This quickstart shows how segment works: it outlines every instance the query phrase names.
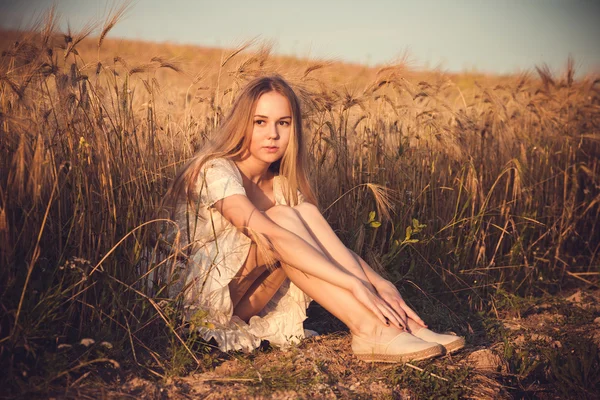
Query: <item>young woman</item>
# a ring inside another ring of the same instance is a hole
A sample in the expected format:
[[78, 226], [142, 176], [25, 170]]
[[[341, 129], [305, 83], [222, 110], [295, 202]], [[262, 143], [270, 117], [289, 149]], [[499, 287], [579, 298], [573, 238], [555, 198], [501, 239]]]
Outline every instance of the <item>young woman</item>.
[[183, 265], [175, 292], [182, 291], [189, 319], [205, 340], [215, 339], [221, 350], [253, 350], [265, 339], [280, 347], [305, 337], [303, 322], [309, 302], [314, 299], [348, 326], [352, 334], [352, 350], [358, 358], [368, 361], [393, 362], [423, 359], [454, 351], [464, 346], [464, 338], [433, 333], [405, 302], [394, 285], [379, 275], [340, 241], [319, 211], [308, 180], [299, 100], [289, 85], [279, 75], [254, 79], [242, 90], [211, 144], [192, 159], [176, 178], [165, 199], [173, 211], [172, 218], [178, 225], [187, 260]]

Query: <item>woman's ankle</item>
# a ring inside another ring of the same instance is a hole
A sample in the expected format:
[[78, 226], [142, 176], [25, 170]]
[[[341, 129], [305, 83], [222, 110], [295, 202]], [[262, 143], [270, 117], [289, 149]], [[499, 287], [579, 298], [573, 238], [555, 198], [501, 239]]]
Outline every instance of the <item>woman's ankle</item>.
[[378, 320], [363, 322], [359, 323], [352, 327], [349, 327], [352, 334], [363, 338], [376, 337], [392, 337], [406, 330], [400, 329], [395, 326], [391, 325], [387, 326], [385, 325], [377, 319]]
[[407, 330], [412, 334], [413, 334], [417, 332], [422, 329], [423, 329], [423, 326], [420, 325], [415, 321], [409, 318], [408, 321], [408, 328]]

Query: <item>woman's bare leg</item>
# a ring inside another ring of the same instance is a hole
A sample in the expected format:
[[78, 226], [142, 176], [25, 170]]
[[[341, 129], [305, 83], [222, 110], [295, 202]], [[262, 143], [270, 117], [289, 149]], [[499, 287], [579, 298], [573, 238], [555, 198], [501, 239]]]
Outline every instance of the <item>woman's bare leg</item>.
[[358, 261], [345, 245], [344, 245], [317, 208], [317, 207], [309, 203], [303, 203], [294, 207], [309, 233], [324, 251], [327, 256], [336, 263], [339, 267], [356, 276], [360, 279], [370, 284]]
[[234, 308], [234, 314], [246, 322], [253, 316], [258, 314], [266, 305], [275, 294], [287, 277], [283, 269], [280, 267], [274, 270], [267, 270], [260, 276], [256, 279], [244, 294]]
[[[363, 281], [369, 282], [358, 261], [345, 245], [344, 245], [320, 212], [317, 207], [309, 203], [303, 203], [293, 208], [296, 210], [305, 226], [313, 238], [329, 257], [333, 260], [342, 268], [353, 274]], [[422, 327], [407, 315], [408, 329], [411, 332]], [[344, 266], [350, 266], [353, 268], [344, 268]]]
[[[361, 303], [348, 291], [318, 278], [304, 273], [296, 268], [282, 264], [282, 268], [286, 276], [303, 291], [347, 325], [354, 334], [365, 336], [379, 335], [385, 337], [392, 337], [401, 332], [397, 327], [383, 325], [377, 317]], [[296, 211], [290, 207], [276, 206], [265, 212], [274, 222], [299, 236], [319, 251], [324, 253], [321, 247], [306, 228]], [[255, 291], [249, 290], [237, 305], [235, 315], [241, 315], [247, 319], [259, 312], [272, 296], [274, 292], [269, 296], [265, 295], [272, 291], [273, 286], [265, 291], [258, 282], [254, 287]], [[281, 276], [272, 278], [279, 286], [283, 280]], [[252, 299], [261, 299], [261, 301], [252, 301]]]
[[234, 309], [245, 294], [252, 286], [255, 281], [267, 270], [267, 264], [266, 259], [260, 251], [258, 251], [256, 243], [252, 242], [248, 255], [245, 262], [229, 284], [230, 294]]

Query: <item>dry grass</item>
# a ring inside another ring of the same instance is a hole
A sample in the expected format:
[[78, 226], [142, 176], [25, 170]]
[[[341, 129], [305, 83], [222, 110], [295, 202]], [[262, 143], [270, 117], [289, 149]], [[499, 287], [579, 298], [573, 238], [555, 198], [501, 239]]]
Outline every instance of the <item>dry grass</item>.
[[[376, 70], [361, 66], [269, 56], [268, 46], [243, 46], [231, 51], [106, 39], [107, 34], [127, 8], [119, 8], [110, 16], [95, 40], [89, 37], [95, 26], [89, 25], [76, 34], [57, 34], [55, 18], [51, 13], [34, 33], [2, 33], [0, 67], [0, 358], [12, 377], [11, 389], [43, 388], [52, 383], [45, 378], [48, 366], [38, 360], [58, 359], [52, 348], [61, 343], [74, 343], [87, 335], [111, 340], [121, 358], [163, 377], [191, 359], [198, 368], [211, 364], [198, 354], [208, 350], [187, 336], [180, 322], [177, 301], [166, 299], [160, 282], [152, 299], [145, 293], [150, 270], [168, 270], [178, 255], [173, 253], [159, 264], [139, 267], [145, 249], [161, 247], [155, 236], [155, 209], [177, 169], [209, 138], [244, 82], [257, 75], [274, 72], [283, 74], [302, 96], [315, 187], [326, 216], [347, 245], [392, 277], [408, 294], [422, 290], [437, 299], [453, 299], [475, 311], [495, 312], [499, 292], [526, 295], [554, 292], [571, 283], [593, 283], [597, 280], [600, 242], [599, 214], [600, 194], [600, 81], [589, 76], [575, 81], [571, 62], [563, 78], [554, 76], [544, 67], [537, 68], [537, 75], [495, 77], [412, 71], [402, 64]], [[62, 366], [64, 372], [106, 356], [87, 352]], [[383, 201], [393, 212], [385, 219], [381, 209], [369, 219]]]

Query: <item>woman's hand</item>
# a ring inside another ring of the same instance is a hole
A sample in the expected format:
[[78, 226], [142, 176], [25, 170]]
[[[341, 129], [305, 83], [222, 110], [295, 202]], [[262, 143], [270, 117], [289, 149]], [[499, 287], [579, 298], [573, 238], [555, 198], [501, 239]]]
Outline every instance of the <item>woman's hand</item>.
[[411, 318], [418, 324], [426, 328], [427, 326], [424, 322], [406, 303], [393, 283], [386, 280], [383, 280], [375, 286], [380, 298], [384, 300], [390, 308], [392, 308], [400, 318], [403, 326], [408, 327], [408, 323], [407, 318]]
[[350, 290], [352, 294], [356, 297], [359, 302], [372, 312], [381, 320], [384, 325], [389, 325], [388, 320], [393, 324], [400, 329], [403, 327], [408, 330], [405, 316], [403, 320], [397, 312], [373, 290], [358, 279], [356, 279]]

